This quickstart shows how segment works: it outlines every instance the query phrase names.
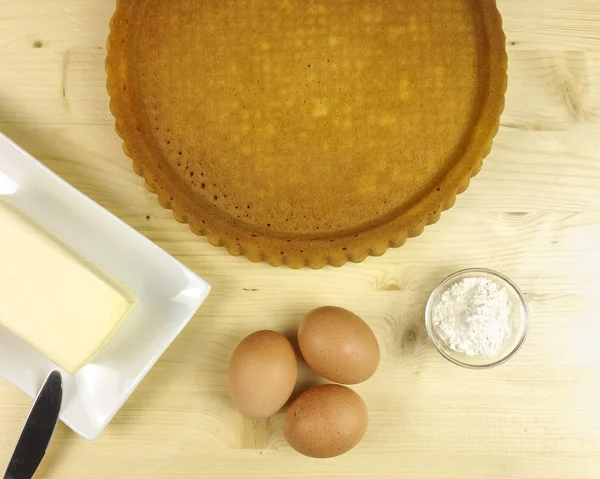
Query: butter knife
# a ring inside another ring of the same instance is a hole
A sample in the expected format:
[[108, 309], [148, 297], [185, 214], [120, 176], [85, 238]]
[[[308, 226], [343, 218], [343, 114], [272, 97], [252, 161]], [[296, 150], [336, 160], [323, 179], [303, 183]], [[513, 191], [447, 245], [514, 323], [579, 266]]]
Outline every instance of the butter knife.
[[63, 397], [62, 378], [60, 372], [54, 370], [48, 376], [38, 395], [19, 439], [5, 475], [3, 479], [31, 479], [35, 473], [45, 454], [58, 420]]

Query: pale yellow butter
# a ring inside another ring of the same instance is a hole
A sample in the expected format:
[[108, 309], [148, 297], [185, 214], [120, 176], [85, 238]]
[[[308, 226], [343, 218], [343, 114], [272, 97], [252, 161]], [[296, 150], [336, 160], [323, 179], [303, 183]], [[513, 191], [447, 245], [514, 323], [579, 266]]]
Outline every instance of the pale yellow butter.
[[115, 334], [125, 317], [136, 303], [135, 297], [119, 284], [110, 278], [29, 219], [0, 200], [0, 324], [16, 335], [29, 343], [70, 374], [74, 374], [94, 358]]

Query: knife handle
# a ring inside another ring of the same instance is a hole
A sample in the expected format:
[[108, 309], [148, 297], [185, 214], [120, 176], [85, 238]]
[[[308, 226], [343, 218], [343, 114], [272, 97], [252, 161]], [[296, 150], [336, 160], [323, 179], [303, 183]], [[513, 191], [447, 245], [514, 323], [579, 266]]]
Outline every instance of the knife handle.
[[51, 371], [38, 395], [16, 446], [15, 450], [3, 479], [31, 479], [35, 473], [41, 461], [44, 456], [58, 420], [62, 403], [63, 390], [62, 385], [62, 377], [60, 371]]

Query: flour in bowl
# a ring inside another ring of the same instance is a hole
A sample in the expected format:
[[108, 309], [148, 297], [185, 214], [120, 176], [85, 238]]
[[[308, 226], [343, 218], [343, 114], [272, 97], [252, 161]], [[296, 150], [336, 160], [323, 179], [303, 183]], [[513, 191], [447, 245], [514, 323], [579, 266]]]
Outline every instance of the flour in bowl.
[[451, 349], [472, 356], [478, 355], [486, 357], [492, 357], [498, 355], [513, 333], [510, 319], [511, 313], [511, 306], [508, 289], [487, 278], [465, 278], [451, 285], [441, 296], [433, 311], [433, 326], [437, 334]]

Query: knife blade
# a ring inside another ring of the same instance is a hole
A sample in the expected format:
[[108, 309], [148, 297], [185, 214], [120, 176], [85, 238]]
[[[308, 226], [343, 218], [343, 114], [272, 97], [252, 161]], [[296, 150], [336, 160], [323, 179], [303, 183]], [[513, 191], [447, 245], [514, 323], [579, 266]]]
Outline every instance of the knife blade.
[[36, 399], [19, 439], [5, 475], [3, 479], [31, 479], [36, 471], [43, 458], [58, 421], [63, 396], [62, 377], [59, 371], [52, 371], [45, 381]]

